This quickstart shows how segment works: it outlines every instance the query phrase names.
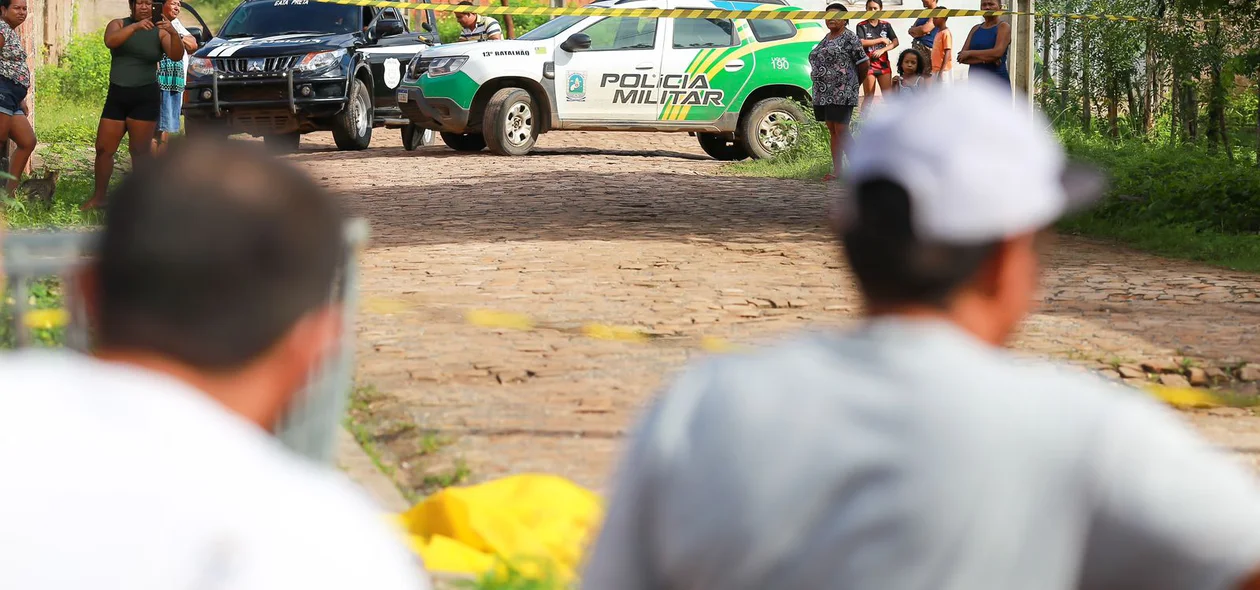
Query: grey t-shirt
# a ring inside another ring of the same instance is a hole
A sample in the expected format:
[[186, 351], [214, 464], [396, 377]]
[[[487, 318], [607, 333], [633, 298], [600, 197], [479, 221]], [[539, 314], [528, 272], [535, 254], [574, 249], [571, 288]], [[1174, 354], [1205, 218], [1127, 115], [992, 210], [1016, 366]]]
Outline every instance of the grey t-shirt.
[[978, 341], [947, 323], [885, 318], [847, 334], [811, 336], [758, 353], [715, 358], [687, 371], [645, 417], [616, 478], [605, 524], [591, 553], [582, 583], [593, 590], [806, 589], [938, 590], [1112, 588], [1231, 589], [1260, 565], [1260, 489], [1250, 473], [1192, 433], [1173, 412], [1142, 394], [1085, 374], [1023, 359]]

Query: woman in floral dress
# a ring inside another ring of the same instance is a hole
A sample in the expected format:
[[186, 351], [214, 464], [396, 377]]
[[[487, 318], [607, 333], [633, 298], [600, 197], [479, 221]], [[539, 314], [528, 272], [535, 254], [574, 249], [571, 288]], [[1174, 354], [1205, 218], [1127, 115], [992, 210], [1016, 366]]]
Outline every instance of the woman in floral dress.
[[[830, 146], [833, 164], [832, 172], [824, 177], [825, 181], [834, 180], [839, 175], [850, 121], [858, 102], [861, 80], [865, 79], [869, 69], [869, 59], [855, 34], [847, 29], [848, 19], [834, 18], [826, 21], [828, 32], [809, 55], [813, 92], [815, 119], [826, 124], [830, 137]], [[828, 12], [847, 12], [846, 6], [835, 2], [827, 7]]]
[[36, 136], [27, 115], [30, 111], [29, 89], [31, 84], [31, 75], [27, 62], [27, 54], [16, 30], [27, 18], [27, 0], [0, 0], [0, 36], [4, 42], [0, 49], [0, 145], [5, 145], [11, 139], [17, 147], [10, 159], [9, 179], [6, 187], [11, 196], [18, 186], [18, 180], [36, 146]]

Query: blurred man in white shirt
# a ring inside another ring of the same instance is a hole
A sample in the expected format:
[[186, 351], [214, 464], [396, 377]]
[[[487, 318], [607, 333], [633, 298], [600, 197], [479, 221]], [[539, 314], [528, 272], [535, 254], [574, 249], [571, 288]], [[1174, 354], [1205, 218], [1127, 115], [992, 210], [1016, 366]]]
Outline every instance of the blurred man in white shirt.
[[110, 200], [98, 257], [83, 279], [96, 348], [94, 358], [54, 351], [21, 352], [0, 357], [0, 461], [6, 472], [0, 491], [0, 588], [124, 590], [192, 589], [273, 590], [280, 588], [426, 590], [430, 584], [418, 561], [380, 511], [343, 475], [291, 453], [270, 432], [339, 337], [340, 309], [328, 297], [342, 262], [342, 213], [334, 199], [290, 165], [275, 161], [250, 144], [174, 144], [162, 160], [126, 178]]

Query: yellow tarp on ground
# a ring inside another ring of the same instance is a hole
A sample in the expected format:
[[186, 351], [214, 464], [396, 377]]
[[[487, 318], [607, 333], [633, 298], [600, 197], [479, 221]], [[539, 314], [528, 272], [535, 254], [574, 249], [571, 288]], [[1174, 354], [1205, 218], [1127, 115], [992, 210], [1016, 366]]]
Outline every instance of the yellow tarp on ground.
[[447, 488], [425, 499], [398, 517], [410, 538], [412, 546], [422, 556], [427, 570], [440, 572], [482, 574], [503, 563], [524, 574], [559, 577], [562, 582], [575, 579], [582, 553], [603, 516], [601, 501], [596, 494], [561, 477], [539, 474], [521, 474], [472, 486]]

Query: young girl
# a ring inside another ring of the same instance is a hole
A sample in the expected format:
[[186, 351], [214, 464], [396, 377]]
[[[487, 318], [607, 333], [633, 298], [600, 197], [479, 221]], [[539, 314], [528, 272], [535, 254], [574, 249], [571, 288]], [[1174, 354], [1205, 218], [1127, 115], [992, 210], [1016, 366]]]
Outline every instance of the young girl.
[[[861, 110], [864, 114], [874, 96], [877, 83], [881, 91], [885, 93], [891, 91], [892, 81], [891, 65], [887, 53], [900, 45], [899, 41], [890, 23], [879, 19], [867, 19], [856, 26], [856, 35], [869, 58], [870, 66], [869, 72], [863, 81], [864, 94]], [[883, 0], [868, 0], [865, 7], [869, 11], [883, 10]]]
[[929, 82], [930, 74], [922, 73], [926, 58], [916, 49], [912, 48], [904, 51], [900, 54], [897, 66], [898, 76], [893, 79], [893, 92], [899, 92], [903, 91], [913, 93], [927, 88]]

